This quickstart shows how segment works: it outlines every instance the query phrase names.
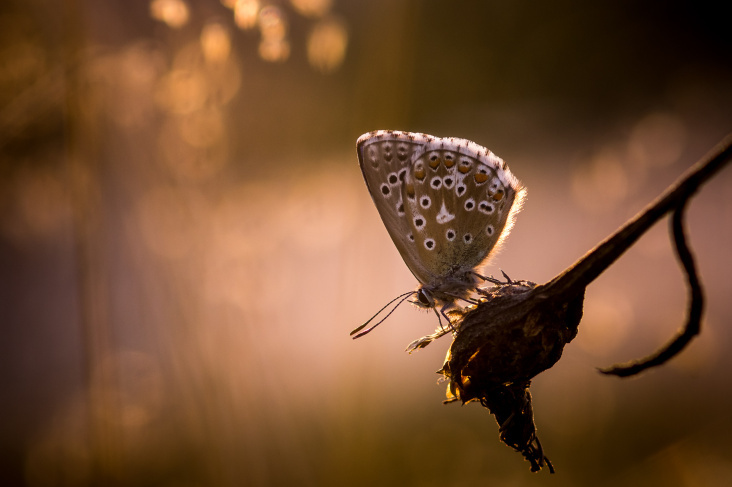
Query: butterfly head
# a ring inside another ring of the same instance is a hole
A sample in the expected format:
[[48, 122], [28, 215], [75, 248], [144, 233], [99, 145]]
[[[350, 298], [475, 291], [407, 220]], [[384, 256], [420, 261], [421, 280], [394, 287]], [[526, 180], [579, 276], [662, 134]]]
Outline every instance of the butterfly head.
[[420, 308], [426, 309], [435, 307], [435, 299], [431, 291], [424, 287], [420, 287], [416, 292], [417, 298], [411, 302]]

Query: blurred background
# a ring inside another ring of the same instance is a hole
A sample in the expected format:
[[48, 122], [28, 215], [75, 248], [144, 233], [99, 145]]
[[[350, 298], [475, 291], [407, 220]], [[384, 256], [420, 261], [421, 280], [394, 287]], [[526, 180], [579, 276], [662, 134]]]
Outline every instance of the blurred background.
[[381, 328], [354, 342], [348, 334], [390, 299], [417, 286], [379, 220], [358, 168], [354, 142], [362, 132], [395, 129], [472, 139], [504, 158], [528, 189], [528, 200], [505, 247], [486, 272], [545, 283], [645, 206], [732, 129], [732, 32], [720, 1], [580, 1], [530, 2], [350, 0], [3, 0], [0, 7], [0, 474], [4, 485], [51, 486], [128, 485], [184, 486], [355, 485], [627, 485], [702, 486], [732, 484], [731, 300], [732, 170], [726, 169], [704, 187], [689, 207], [688, 228], [708, 300], [702, 336], [670, 364], [629, 381], [603, 377], [594, 368], [643, 356], [668, 340], [683, 322], [686, 303], [684, 278], [673, 256], [664, 219], [588, 289], [581, 332], [555, 367], [535, 378], [532, 388], [539, 437], [558, 474], [532, 474], [520, 455], [499, 442], [496, 421], [479, 405], [442, 405], [446, 384], [436, 382], [450, 339], [445, 338], [410, 356], [402, 351], [409, 342], [434, 330], [435, 318], [404, 305]]

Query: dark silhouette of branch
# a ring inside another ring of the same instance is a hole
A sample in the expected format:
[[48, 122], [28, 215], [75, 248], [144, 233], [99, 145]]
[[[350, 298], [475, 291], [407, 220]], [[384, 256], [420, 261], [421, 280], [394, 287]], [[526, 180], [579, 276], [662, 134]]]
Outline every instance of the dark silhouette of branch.
[[[532, 378], [555, 364], [561, 356], [564, 346], [576, 336], [581, 319], [585, 288], [612, 264], [654, 224], [668, 212], [673, 212], [672, 227], [676, 251], [686, 273], [691, 296], [687, 322], [684, 329], [673, 341], [651, 356], [631, 364], [612, 367], [602, 372], [626, 377], [664, 363], [682, 350], [698, 332], [703, 309], [703, 292], [683, 230], [684, 210], [691, 196], [708, 180], [732, 159], [732, 136], [729, 136], [645, 209], [567, 269], [547, 283], [540, 285], [527, 281], [510, 281], [482, 291], [482, 300], [477, 306], [465, 312], [455, 325], [456, 332], [443, 368], [438, 372], [449, 380], [448, 401], [480, 401], [495, 417], [500, 427], [500, 439], [522, 454], [530, 462], [532, 471], [538, 471], [545, 465], [554, 471], [538, 441], [528, 389]], [[439, 332], [413, 342], [409, 351], [424, 347], [444, 333]]]
[[677, 336], [662, 348], [645, 358], [625, 364], [617, 364], [607, 368], [599, 369], [602, 373], [624, 377], [635, 375], [649, 368], [662, 364], [680, 352], [686, 347], [693, 337], [700, 333], [701, 320], [704, 304], [704, 294], [696, 270], [693, 256], [687, 244], [683, 226], [684, 214], [688, 200], [687, 198], [673, 213], [672, 222], [672, 231], [676, 252], [686, 273], [690, 299], [687, 322], [685, 326]]
[[642, 236], [648, 229], [667, 213], [685, 202], [698, 190], [700, 186], [726, 165], [732, 157], [732, 134], [730, 134], [651, 204], [571, 266], [545, 285], [548, 293], [572, 294], [578, 286], [587, 286], [605, 270]]

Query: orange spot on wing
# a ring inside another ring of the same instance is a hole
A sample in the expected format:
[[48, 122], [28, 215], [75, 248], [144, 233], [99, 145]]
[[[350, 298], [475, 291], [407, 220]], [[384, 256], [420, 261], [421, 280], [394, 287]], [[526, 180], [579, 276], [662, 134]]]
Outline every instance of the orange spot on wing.
[[480, 173], [476, 173], [474, 176], [476, 183], [483, 183], [488, 180], [488, 175]]
[[493, 200], [497, 201], [501, 201], [503, 199], [504, 195], [504, 191], [503, 190], [499, 190], [494, 194], [492, 196]]

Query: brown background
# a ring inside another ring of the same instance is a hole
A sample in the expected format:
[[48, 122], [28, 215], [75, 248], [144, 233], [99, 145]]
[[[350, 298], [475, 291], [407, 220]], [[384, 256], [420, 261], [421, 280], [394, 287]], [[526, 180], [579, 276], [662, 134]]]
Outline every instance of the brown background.
[[[731, 327], [732, 170], [727, 169], [702, 189], [689, 208], [688, 225], [708, 301], [702, 336], [669, 365], [629, 381], [603, 377], [594, 368], [645, 355], [670, 337], [682, 322], [685, 308], [684, 281], [668, 242], [666, 221], [658, 225], [589, 289], [580, 333], [557, 366], [536, 378], [532, 387], [539, 436], [558, 473], [531, 474], [520, 456], [498, 442], [496, 422], [479, 405], [443, 406], [444, 384], [435, 384], [449, 341], [446, 337], [412, 356], [402, 351], [409, 342], [435, 328], [434, 317], [405, 306], [371, 335], [353, 343], [347, 334], [390, 299], [416, 285], [385, 231], [360, 176], [354, 147], [357, 136], [374, 129], [396, 129], [470, 138], [504, 158], [528, 189], [528, 200], [506, 245], [487, 272], [546, 282], [650, 201], [732, 128], [732, 35], [719, 2], [605, 1], [526, 2], [338, 0], [313, 13], [319, 2], [273, 2], [287, 23], [242, 30], [232, 10], [215, 0], [187, 1], [188, 17], [160, 17], [147, 1], [93, 1], [9, 0], [0, 5], [0, 263], [0, 468], [7, 485], [466, 485], [624, 485], [705, 486], [732, 483]], [[329, 70], [307, 56], [312, 31], [332, 25], [341, 36], [321, 45]], [[278, 63], [263, 59], [259, 42], [269, 34], [287, 42], [289, 56]], [[179, 13], [180, 0], [158, 5]]]

